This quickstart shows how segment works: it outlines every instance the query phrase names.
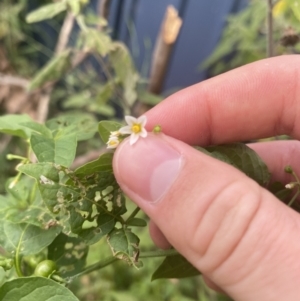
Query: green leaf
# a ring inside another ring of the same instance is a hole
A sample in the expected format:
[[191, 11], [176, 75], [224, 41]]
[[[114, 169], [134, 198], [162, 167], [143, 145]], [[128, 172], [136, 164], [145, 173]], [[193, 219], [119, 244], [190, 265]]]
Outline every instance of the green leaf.
[[91, 245], [97, 242], [109, 233], [114, 227], [116, 223], [116, 221], [113, 215], [102, 213], [97, 218], [96, 223], [97, 221], [97, 225], [98, 226], [85, 229], [83, 229], [77, 234], [89, 245]]
[[284, 202], [285, 202], [290, 198], [293, 193], [293, 191], [294, 190], [285, 188], [285, 184], [284, 186], [281, 182], [276, 182], [272, 183], [268, 189], [271, 192], [279, 199]]
[[63, 227], [63, 232], [69, 234], [70, 231], [83, 239], [88, 245], [96, 242], [113, 229], [116, 222], [122, 214], [126, 213], [125, 198], [122, 194], [111, 170], [111, 166], [112, 154], [104, 154], [101, 158], [94, 163], [90, 163], [80, 168], [75, 173], [59, 165], [51, 163], [45, 163], [29, 164], [19, 167], [20, 171], [36, 179], [38, 183], [38, 187], [44, 202], [50, 211], [59, 216], [55, 219], [58, 219]]
[[30, 195], [32, 191], [32, 187], [35, 183], [30, 178], [26, 177], [23, 177], [19, 178], [16, 182], [16, 178], [15, 177], [7, 180], [5, 184], [5, 189], [8, 195], [9, 195], [16, 200], [19, 205], [20, 208], [24, 209], [23, 207], [31, 202], [30, 197]]
[[62, 165], [68, 167], [71, 165], [75, 157], [77, 144], [76, 134], [58, 135], [53, 138], [48, 138], [44, 136], [38, 135], [33, 134], [30, 140], [31, 146], [39, 162], [51, 162]]
[[88, 110], [92, 112], [94, 112], [107, 117], [113, 117], [115, 114], [115, 110], [112, 106], [105, 104], [100, 104], [100, 105], [96, 103], [92, 103], [88, 106]]
[[0, 289], [0, 301], [59, 301], [80, 301], [73, 294], [70, 290], [63, 286], [52, 280], [47, 278], [37, 277], [27, 277], [25, 278], [20, 278], [9, 281], [3, 284], [3, 285]]
[[150, 93], [150, 92], [144, 90], [139, 92], [138, 93], [138, 97], [139, 101], [145, 104], [149, 105], [154, 106], [161, 102], [163, 98], [162, 96]]
[[127, 47], [122, 43], [118, 42], [113, 42], [113, 49], [110, 53], [109, 59], [114, 69], [116, 75], [124, 90], [124, 97], [128, 105], [132, 105], [137, 98], [136, 86], [139, 78], [137, 71], [135, 70], [133, 62], [129, 51]]
[[18, 182], [12, 187], [6, 187], [6, 191], [9, 193], [4, 197], [0, 197], [0, 219], [8, 220], [14, 223], [25, 223], [35, 225], [44, 229], [48, 228], [49, 224], [55, 223], [55, 218], [44, 205], [38, 190], [36, 182], [32, 179], [24, 176], [20, 178]]
[[79, 189], [74, 188], [70, 186], [66, 186], [59, 184], [38, 183], [39, 189], [45, 203], [49, 210], [54, 213], [57, 214], [61, 212], [66, 214], [66, 217], [68, 217], [68, 213], [67, 209], [69, 205], [83, 199], [80, 193]]
[[36, 133], [44, 136], [50, 138], [52, 137], [52, 133], [51, 132], [45, 125], [35, 122], [31, 121], [32, 122], [25, 122], [21, 123], [21, 125], [31, 130], [32, 133]]
[[131, 264], [135, 266], [139, 265], [138, 264], [139, 248], [139, 238], [133, 233], [132, 233], [130, 229], [114, 229], [108, 236], [107, 241], [109, 245], [114, 256]]
[[0, 269], [0, 289], [1, 287], [6, 280], [7, 274], [6, 276], [6, 272], [1, 266]]
[[139, 218], [133, 218], [127, 221], [126, 222], [127, 225], [130, 226], [143, 227], [147, 226], [147, 224], [146, 220]]
[[87, 14], [85, 19], [86, 23], [86, 24], [94, 26], [106, 27], [108, 24], [108, 20], [107, 20], [103, 17], [101, 17], [97, 15], [92, 13], [93, 14]]
[[48, 259], [55, 261], [59, 269], [59, 274], [63, 277], [69, 277], [74, 275], [80, 272], [86, 264], [86, 260], [89, 248], [80, 238], [71, 237], [61, 233], [55, 239], [48, 247]]
[[9, 219], [7, 218], [11, 215], [15, 215], [18, 210], [19, 209], [17, 200], [14, 199], [14, 198], [7, 196], [0, 195], [0, 220], [5, 219]]
[[298, 20], [299, 22], [300, 20], [300, 6], [298, 1], [292, 0], [288, 0], [287, 3], [291, 8], [295, 16]]
[[36, 164], [32, 164], [18, 165], [17, 170], [31, 177], [32, 177], [38, 181], [41, 181], [41, 183], [47, 183], [51, 184], [58, 183], [59, 179], [59, 172], [57, 168], [55, 167], [53, 163], [34, 163]]
[[67, 3], [70, 8], [70, 9], [75, 16], [77, 16], [80, 12], [81, 7], [80, 2], [80, 0], [67, 0]]
[[122, 83], [126, 82], [127, 78], [129, 74], [131, 75], [135, 73], [134, 65], [130, 54], [128, 49], [123, 43], [119, 42], [114, 42], [113, 45], [113, 49], [110, 54], [110, 59], [115, 72], [119, 79]]
[[71, 52], [69, 48], [61, 53], [55, 56], [41, 69], [38, 72], [34, 77], [29, 85], [28, 90], [31, 91], [38, 88], [42, 86], [47, 82], [56, 80], [60, 79], [69, 68], [71, 64], [70, 60]]
[[63, 104], [63, 108], [77, 108], [81, 109], [87, 104], [91, 101], [91, 96], [92, 98], [90, 91], [84, 90], [84, 91], [74, 94], [71, 95], [63, 101], [62, 106]]
[[26, 17], [26, 22], [29, 23], [39, 22], [40, 21], [53, 18], [53, 17], [67, 9], [67, 6], [65, 1], [61, 1], [61, 2], [52, 3], [52, 4], [45, 5], [29, 13]]
[[110, 133], [114, 131], [118, 131], [123, 125], [120, 123], [111, 121], [103, 120], [105, 121], [100, 121], [98, 125], [98, 131], [103, 142], [106, 143], [109, 139]]
[[261, 185], [265, 185], [269, 182], [270, 178], [270, 174], [268, 169], [266, 165], [262, 160], [256, 153], [256, 152], [244, 144], [240, 143], [236, 143], [234, 144], [223, 145], [215, 146], [210, 146], [205, 148], [201, 148], [197, 147], [196, 148], [204, 153], [213, 157], [229, 164], [235, 167], [245, 173], [249, 177], [256, 181]]
[[30, 185], [28, 188], [28, 191], [30, 187], [34, 192], [36, 196], [34, 201], [25, 199], [12, 203], [8, 202], [10, 208], [5, 208], [5, 206], [0, 206], [0, 218], [8, 220], [14, 223], [22, 223], [31, 224], [39, 227], [44, 229], [48, 229], [52, 224], [52, 226], [57, 225], [54, 214], [51, 214], [44, 204], [37, 189], [37, 185], [35, 182], [34, 185]]
[[97, 30], [97, 29], [90, 28], [81, 34], [83, 34], [84, 46], [86, 46], [84, 47], [97, 52], [103, 57], [107, 55], [112, 48], [112, 42], [110, 36], [106, 33], [102, 31]]
[[111, 80], [112, 81], [107, 81], [100, 89], [99, 93], [97, 95], [97, 99], [96, 103], [99, 105], [104, 104], [106, 104], [111, 97], [112, 97], [114, 93], [115, 85], [113, 81]]
[[160, 279], [165, 278], [182, 278], [196, 276], [201, 274], [198, 270], [187, 261], [183, 256], [179, 255], [172, 255], [174, 256], [170, 256], [166, 257], [162, 263], [158, 268], [153, 274], [152, 276], [152, 280]]
[[[217, 74], [222, 73], [226, 71], [251, 62], [259, 60], [265, 56], [265, 34], [259, 34], [260, 30], [266, 26], [266, 13], [265, 15], [267, 1], [250, 1], [247, 8], [236, 14], [229, 16], [227, 20], [227, 26], [224, 28], [222, 37], [218, 45], [207, 59], [202, 65], [202, 69], [210, 69], [210, 73]], [[237, 55], [231, 55], [234, 51]], [[224, 59], [226, 56], [226, 62]], [[276, 31], [274, 30], [274, 35]]]
[[16, 224], [6, 220], [2, 220], [0, 224], [0, 245], [8, 252], [14, 253], [17, 252], [20, 254], [25, 255], [37, 254], [50, 244], [61, 231], [61, 227], [56, 226], [48, 229], [43, 229], [34, 225], [25, 223], [20, 223]]
[[17, 167], [18, 171], [20, 171], [27, 175], [36, 179], [42, 197], [44, 202], [50, 211], [54, 212], [59, 200], [63, 197], [63, 193], [67, 195], [69, 194], [72, 195], [76, 193], [77, 196], [79, 194], [73, 191], [69, 191], [68, 188], [65, 188], [58, 184], [59, 180], [59, 172], [62, 168], [52, 163], [36, 163], [34, 164], [28, 164], [22, 165]]
[[7, 114], [9, 115], [1, 116], [0, 119], [0, 132], [11, 135], [20, 137], [25, 139], [30, 137], [31, 133], [30, 129], [23, 125], [23, 123], [30, 122], [32, 122], [32, 119], [27, 115], [21, 115]]
[[92, 115], [83, 113], [76, 113], [72, 114], [65, 114], [56, 118], [51, 119], [46, 122], [46, 125], [51, 131], [56, 132], [61, 131], [64, 135], [71, 134], [76, 134], [77, 141], [87, 140], [93, 137], [97, 130], [97, 125], [96, 121]]
[[75, 170], [75, 174], [78, 176], [82, 174], [85, 175], [89, 175], [98, 172], [112, 172], [112, 164], [113, 154], [111, 153], [106, 153], [102, 155], [99, 158], [84, 165], [80, 167]]
[[124, 195], [119, 189], [115, 189], [113, 192], [111, 201], [112, 203], [112, 212], [113, 214], [118, 216], [122, 215], [127, 212], [126, 203], [126, 199]]
[[16, 211], [12, 213], [13, 212], [7, 212], [5, 219], [6, 219], [14, 223], [24, 223], [34, 225], [41, 228], [46, 229], [51, 228], [49, 227], [57, 226], [58, 222], [56, 221], [54, 216], [50, 214], [49, 210], [46, 208], [41, 199], [35, 202], [29, 207], [25, 210], [15, 209]]

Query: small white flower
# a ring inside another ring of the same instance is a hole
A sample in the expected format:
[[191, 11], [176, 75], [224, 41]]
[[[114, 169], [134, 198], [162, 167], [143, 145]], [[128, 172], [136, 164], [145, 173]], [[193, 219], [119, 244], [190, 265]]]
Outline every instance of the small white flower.
[[108, 141], [107, 144], [107, 148], [110, 149], [114, 149], [118, 146], [120, 142], [118, 138], [119, 137], [114, 136], [110, 136]]
[[147, 132], [145, 128], [145, 127], [147, 120], [146, 116], [142, 116], [138, 118], [135, 118], [131, 116], [125, 116], [125, 119], [127, 123], [127, 126], [125, 126], [119, 129], [120, 134], [130, 134], [130, 145], [132, 145], [137, 141], [139, 137], [143, 137], [144, 139], [147, 135]]
[[118, 137], [120, 134], [120, 132], [118, 131], [114, 131], [110, 132], [110, 138], [114, 137]]

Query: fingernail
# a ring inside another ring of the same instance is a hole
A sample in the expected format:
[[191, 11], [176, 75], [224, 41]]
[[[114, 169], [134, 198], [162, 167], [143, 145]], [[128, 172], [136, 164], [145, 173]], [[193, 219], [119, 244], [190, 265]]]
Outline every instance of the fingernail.
[[155, 202], [162, 198], [170, 188], [179, 174], [181, 168], [182, 158], [181, 154], [170, 145], [162, 135], [149, 134], [146, 138], [139, 139], [134, 145], [130, 145], [128, 140], [124, 141], [118, 148], [114, 156], [114, 172], [121, 187], [129, 196], [129, 197], [138, 196], [142, 199], [149, 202]]

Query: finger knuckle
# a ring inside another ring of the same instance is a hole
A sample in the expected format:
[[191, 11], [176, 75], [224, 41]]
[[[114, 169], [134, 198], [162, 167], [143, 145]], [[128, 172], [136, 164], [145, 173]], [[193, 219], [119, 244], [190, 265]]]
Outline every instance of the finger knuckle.
[[190, 231], [190, 236], [189, 241], [191, 249], [200, 253], [200, 260], [199, 264], [204, 272], [210, 272], [216, 269], [224, 263], [235, 251], [253, 220], [257, 212], [261, 202], [261, 189], [254, 181], [244, 182], [239, 180], [235, 180], [216, 192], [214, 196], [208, 201], [208, 205], [205, 211], [199, 217], [195, 224], [194, 231]]

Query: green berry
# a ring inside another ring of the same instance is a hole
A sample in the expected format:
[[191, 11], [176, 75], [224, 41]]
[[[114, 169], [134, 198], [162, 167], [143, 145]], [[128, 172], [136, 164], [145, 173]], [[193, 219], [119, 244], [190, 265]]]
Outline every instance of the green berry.
[[55, 262], [51, 260], [45, 260], [41, 262], [36, 266], [34, 273], [35, 276], [39, 276], [47, 278], [52, 275], [56, 270], [57, 272], [57, 266]]

